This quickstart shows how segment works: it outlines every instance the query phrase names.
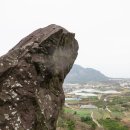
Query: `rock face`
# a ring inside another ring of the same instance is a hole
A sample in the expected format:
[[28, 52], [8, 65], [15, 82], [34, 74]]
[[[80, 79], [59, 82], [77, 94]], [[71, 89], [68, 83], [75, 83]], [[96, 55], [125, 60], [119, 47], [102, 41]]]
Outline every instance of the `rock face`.
[[5, 55], [0, 58], [0, 130], [56, 130], [56, 124], [59, 112], [61, 108], [64, 103], [64, 93], [62, 87], [63, 81], [67, 74], [70, 70], [77, 56], [78, 44], [74, 37], [74, 34], [69, 32], [63, 28], [59, 26], [55, 25], [50, 25], [46, 27], [38, 29], [23, 39], [12, 49]]

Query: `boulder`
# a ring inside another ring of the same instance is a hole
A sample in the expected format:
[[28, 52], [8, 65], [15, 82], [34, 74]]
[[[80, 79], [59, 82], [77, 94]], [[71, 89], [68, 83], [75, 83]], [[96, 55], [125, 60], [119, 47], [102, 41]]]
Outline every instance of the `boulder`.
[[69, 72], [77, 56], [78, 48], [78, 44], [75, 38], [75, 34], [68, 31], [62, 27], [53, 24], [48, 26], [44, 28], [40, 28], [21, 40], [19, 43], [6, 54], [0, 57], [0, 130], [56, 130], [56, 125], [59, 112], [63, 106], [65, 97], [63, 90], [62, 85], [66, 76]]

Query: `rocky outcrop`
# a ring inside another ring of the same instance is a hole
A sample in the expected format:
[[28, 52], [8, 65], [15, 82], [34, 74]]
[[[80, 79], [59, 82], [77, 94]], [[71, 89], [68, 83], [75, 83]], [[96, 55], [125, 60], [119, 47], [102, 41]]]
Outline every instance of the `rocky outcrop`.
[[55, 25], [50, 25], [46, 27], [38, 29], [23, 39], [12, 49], [5, 55], [0, 58], [0, 130], [56, 130], [56, 124], [59, 112], [61, 108], [64, 103], [64, 93], [62, 87], [63, 81], [67, 74], [70, 70], [77, 56], [78, 44], [74, 37], [74, 34], [69, 32], [63, 28], [59, 26]]

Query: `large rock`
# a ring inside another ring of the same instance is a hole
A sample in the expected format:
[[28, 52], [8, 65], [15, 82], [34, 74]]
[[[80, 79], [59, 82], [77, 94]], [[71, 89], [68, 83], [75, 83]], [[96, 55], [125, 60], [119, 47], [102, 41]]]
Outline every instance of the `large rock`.
[[70, 70], [77, 56], [78, 44], [74, 37], [74, 34], [69, 32], [63, 28], [59, 26], [55, 25], [50, 25], [46, 27], [38, 29], [23, 39], [12, 49], [5, 55], [0, 58], [0, 130], [56, 130], [56, 124], [59, 112], [61, 108], [64, 103], [64, 93], [62, 87], [63, 81], [67, 74]]

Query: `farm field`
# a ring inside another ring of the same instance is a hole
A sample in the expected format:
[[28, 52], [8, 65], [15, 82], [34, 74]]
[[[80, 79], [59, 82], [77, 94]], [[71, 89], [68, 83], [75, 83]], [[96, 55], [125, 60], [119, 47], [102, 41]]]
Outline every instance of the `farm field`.
[[[74, 121], [73, 122], [75, 127], [69, 130], [77, 130], [76, 128], [78, 124], [79, 128], [79, 130], [82, 130], [84, 128], [80, 128], [80, 123], [82, 123], [86, 125], [88, 130], [130, 130], [130, 89], [123, 88], [119, 89], [118, 87], [117, 91], [120, 93], [97, 93], [95, 92], [93, 93], [98, 95], [96, 96], [90, 96], [82, 97], [72, 94], [74, 95], [67, 95], [67, 98], [73, 98], [70, 100], [66, 99], [65, 104], [63, 111], [64, 115], [68, 116], [68, 117], [73, 118], [68, 120]], [[67, 130], [68, 130], [70, 129], [68, 127]], [[65, 119], [64, 117], [63, 121]]]

